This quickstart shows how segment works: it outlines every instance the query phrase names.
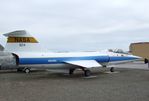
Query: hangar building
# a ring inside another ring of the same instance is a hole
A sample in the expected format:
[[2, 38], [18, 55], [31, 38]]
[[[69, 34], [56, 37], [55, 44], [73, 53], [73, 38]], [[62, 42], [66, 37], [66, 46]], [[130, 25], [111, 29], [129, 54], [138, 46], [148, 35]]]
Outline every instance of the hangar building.
[[145, 59], [148, 59], [149, 61], [149, 42], [141, 42], [137, 43], [132, 43], [130, 46], [130, 52], [134, 55], [142, 57]]

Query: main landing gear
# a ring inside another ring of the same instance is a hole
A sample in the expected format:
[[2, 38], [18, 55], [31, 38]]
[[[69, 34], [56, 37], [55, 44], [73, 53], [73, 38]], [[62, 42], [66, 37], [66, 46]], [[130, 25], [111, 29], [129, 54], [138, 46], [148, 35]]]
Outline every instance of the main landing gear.
[[[87, 77], [91, 76], [91, 71], [90, 70], [85, 68], [81, 68], [84, 72], [84, 76]], [[74, 73], [75, 69], [69, 69], [69, 75], [75, 74]]]
[[84, 70], [84, 76], [87, 77], [91, 76], [91, 71], [89, 70]]
[[69, 69], [69, 75], [75, 74], [74, 73], [75, 69]]
[[90, 70], [85, 68], [81, 68], [84, 72], [84, 76], [87, 77], [91, 76], [91, 71]]

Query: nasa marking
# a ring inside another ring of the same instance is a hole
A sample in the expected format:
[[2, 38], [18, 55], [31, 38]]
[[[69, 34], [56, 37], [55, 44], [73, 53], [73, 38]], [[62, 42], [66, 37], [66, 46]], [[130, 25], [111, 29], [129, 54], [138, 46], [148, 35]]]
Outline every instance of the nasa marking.
[[38, 42], [35, 38], [31, 37], [9, 37], [8, 39], [8, 43], [21, 43], [19, 42], [24, 43], [38, 43]]

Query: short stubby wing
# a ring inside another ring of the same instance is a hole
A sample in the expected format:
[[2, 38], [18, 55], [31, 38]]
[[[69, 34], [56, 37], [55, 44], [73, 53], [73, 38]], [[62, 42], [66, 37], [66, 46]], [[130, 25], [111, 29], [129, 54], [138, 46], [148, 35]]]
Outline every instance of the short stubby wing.
[[95, 60], [76, 60], [72, 61], [66, 61], [64, 62], [70, 64], [83, 67], [87, 68], [98, 67], [102, 67], [102, 65]]

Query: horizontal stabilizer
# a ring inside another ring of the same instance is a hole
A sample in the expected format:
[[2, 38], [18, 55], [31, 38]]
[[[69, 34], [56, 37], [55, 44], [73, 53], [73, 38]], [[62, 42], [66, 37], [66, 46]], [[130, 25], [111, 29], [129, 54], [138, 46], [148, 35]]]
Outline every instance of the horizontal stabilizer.
[[65, 61], [66, 63], [74, 65], [88, 68], [97, 67], [101, 67], [103, 66], [96, 61], [94, 60], [79, 60], [77, 61]]

